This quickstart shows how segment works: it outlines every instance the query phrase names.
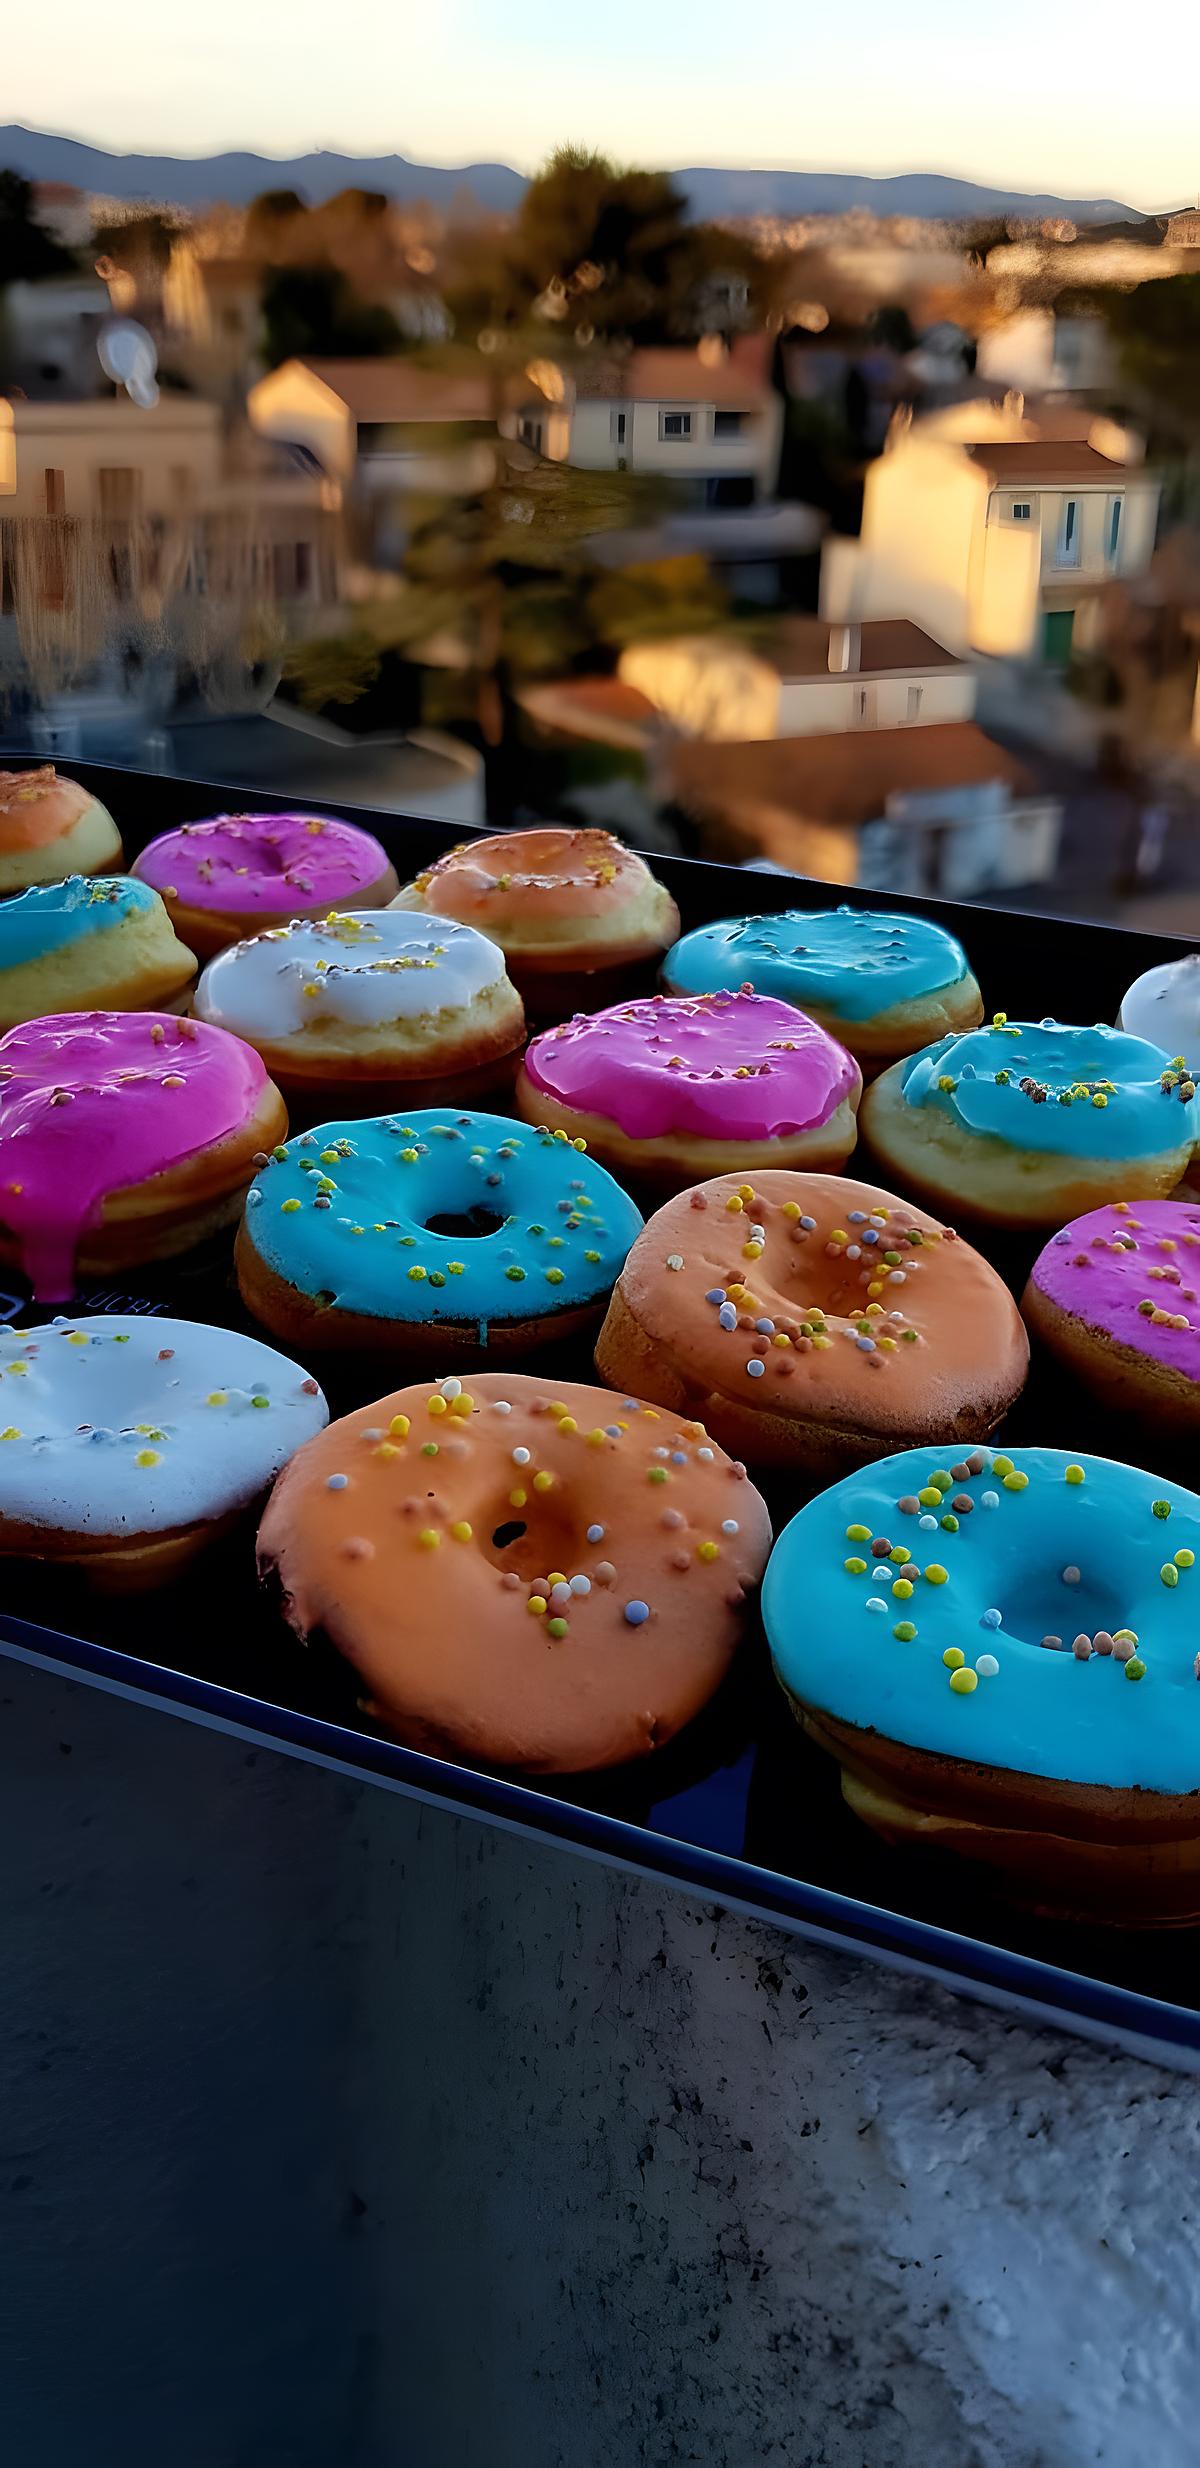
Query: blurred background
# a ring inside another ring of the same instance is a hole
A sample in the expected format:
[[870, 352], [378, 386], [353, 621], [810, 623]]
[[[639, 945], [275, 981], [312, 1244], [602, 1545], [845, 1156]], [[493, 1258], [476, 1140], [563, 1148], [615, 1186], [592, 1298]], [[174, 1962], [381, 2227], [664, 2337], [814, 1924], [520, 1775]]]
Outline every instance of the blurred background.
[[[698, 0], [685, 58], [623, 0], [583, 40], [539, 9], [515, 32], [465, 0], [436, 28], [337, 31], [308, 4], [259, 8], [249, 31], [217, 0], [202, 31], [165, 29], [135, 0], [120, 40], [66, 0], [39, 26], [6, 35], [6, 95], [26, 119], [0, 130], [0, 747], [69, 766], [84, 757], [495, 828], [553, 818], [606, 825], [634, 843], [865, 884], [1200, 931], [1200, 201], [1186, 85], [1141, 111], [1142, 62], [1117, 70], [1115, 10], [1049, 34], [1027, 0], [965, 37], [938, 0], [910, 8], [904, 44], [882, 8], [815, 32], [768, 4], [739, 28]], [[340, 144], [299, 144], [317, 114]]]

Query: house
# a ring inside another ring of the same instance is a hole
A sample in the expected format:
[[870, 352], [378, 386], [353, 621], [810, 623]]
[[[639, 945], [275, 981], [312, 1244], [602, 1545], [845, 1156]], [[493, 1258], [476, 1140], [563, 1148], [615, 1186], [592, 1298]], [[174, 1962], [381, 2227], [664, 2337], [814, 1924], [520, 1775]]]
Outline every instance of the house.
[[1020, 390], [1025, 396], [1078, 392], [1097, 393], [1110, 386], [1116, 371], [1108, 325], [1096, 315], [1061, 313], [1050, 307], [1031, 306], [1019, 309], [979, 337], [975, 367], [979, 377], [994, 386]]
[[621, 654], [620, 681], [641, 693], [683, 735], [737, 741], [820, 736], [860, 730], [926, 728], [970, 720], [975, 709], [976, 679], [971, 666], [906, 618], [835, 624], [818, 617], [790, 616], [749, 642], [716, 633], [637, 645]]
[[1038, 790], [1026, 766], [968, 721], [937, 726], [877, 730], [741, 744], [677, 743], [661, 761], [665, 792], [699, 833], [705, 852], [728, 859], [764, 858], [788, 871], [894, 893], [966, 899], [1053, 877], [1057, 856], [1061, 809]]
[[895, 429], [887, 450], [867, 472], [861, 538], [828, 540], [822, 562], [821, 609], [831, 621], [848, 623], [905, 612], [951, 650], [1062, 663], [1095, 638], [1097, 595], [1110, 580], [1143, 572], [1154, 548], [1160, 483], [1142, 464], [1140, 442], [1110, 421], [1051, 405], [1027, 420], [1020, 397], [998, 405], [971, 401]]
[[43, 515], [89, 520], [129, 521], [142, 516], [164, 518], [197, 504], [217, 483], [221, 469], [220, 416], [215, 406], [187, 397], [162, 394], [153, 410], [142, 410], [123, 392], [103, 398], [71, 401], [0, 400], [0, 521]]
[[727, 348], [715, 338], [705, 338], [696, 346], [634, 349], [570, 368], [553, 361], [533, 361], [511, 391], [500, 429], [547, 458], [591, 470], [620, 470], [669, 477], [682, 483], [698, 504], [741, 506], [773, 493], [778, 473], [783, 421], [783, 403], [768, 381], [769, 337], [753, 335], [738, 338]]
[[100, 390], [106, 382], [96, 353], [99, 334], [111, 311], [110, 290], [95, 273], [77, 272], [8, 284], [0, 302], [0, 382], [31, 397], [71, 399]]
[[495, 427], [492, 383], [485, 374], [451, 374], [399, 358], [339, 360], [291, 359], [252, 386], [246, 406], [254, 431], [296, 451], [342, 486], [351, 515], [356, 547], [369, 564], [396, 566], [402, 556], [414, 501], [431, 496], [470, 496], [488, 487], [495, 475]]
[[1167, 246], [1188, 249], [1200, 249], [1200, 201], [1195, 208], [1181, 211], [1168, 217], [1163, 240]]

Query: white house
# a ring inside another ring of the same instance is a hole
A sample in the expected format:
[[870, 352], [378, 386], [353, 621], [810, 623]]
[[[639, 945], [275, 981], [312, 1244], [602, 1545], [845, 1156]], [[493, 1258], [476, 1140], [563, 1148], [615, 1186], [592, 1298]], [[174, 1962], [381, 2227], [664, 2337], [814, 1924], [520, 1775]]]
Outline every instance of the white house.
[[641, 693], [682, 735], [735, 741], [818, 736], [861, 730], [925, 727], [969, 721], [975, 709], [976, 681], [972, 667], [905, 618], [835, 625], [814, 616], [787, 617], [753, 645], [717, 633], [633, 646], [622, 654], [618, 672], [623, 683]]
[[737, 338], [728, 349], [713, 337], [695, 346], [636, 349], [572, 369], [548, 360], [532, 362], [512, 392], [501, 428], [547, 458], [587, 469], [654, 473], [688, 483], [700, 503], [737, 504], [772, 495], [778, 472], [784, 405], [768, 381], [769, 338], [754, 334]]
[[979, 378], [1005, 389], [1016, 389], [1028, 396], [1080, 392], [1096, 393], [1111, 383], [1116, 369], [1108, 325], [1097, 315], [1061, 315], [1050, 307], [1025, 306], [978, 337], [976, 368]]
[[1111, 421], [1053, 406], [1027, 420], [1019, 397], [1000, 406], [968, 402], [896, 430], [888, 449], [868, 470], [860, 540], [828, 540], [821, 564], [822, 614], [842, 624], [905, 612], [951, 650], [1060, 662], [1093, 639], [1099, 593], [1110, 580], [1143, 573], [1154, 547], [1160, 484], [1143, 466], [1141, 442]]

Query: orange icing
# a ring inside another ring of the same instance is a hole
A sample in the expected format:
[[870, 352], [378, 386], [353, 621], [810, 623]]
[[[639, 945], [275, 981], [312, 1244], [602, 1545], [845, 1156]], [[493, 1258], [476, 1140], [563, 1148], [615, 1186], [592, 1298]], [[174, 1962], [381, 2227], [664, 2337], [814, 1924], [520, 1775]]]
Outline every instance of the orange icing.
[[423, 901], [427, 909], [486, 929], [499, 910], [536, 936], [537, 923], [619, 915], [622, 899], [643, 892], [649, 877], [643, 860], [603, 830], [553, 827], [487, 837], [445, 853], [418, 879]]
[[94, 801], [90, 793], [74, 780], [58, 777], [53, 766], [44, 766], [28, 772], [0, 772], [0, 855], [42, 846], [71, 831]]
[[260, 1566], [278, 1571], [288, 1620], [303, 1638], [319, 1630], [358, 1668], [373, 1712], [403, 1739], [426, 1750], [536, 1771], [572, 1771], [618, 1763], [660, 1746], [702, 1707], [721, 1681], [738, 1640], [745, 1590], [759, 1582], [771, 1543], [767, 1508], [744, 1474], [697, 1425], [596, 1388], [496, 1373], [404, 1389], [335, 1423], [297, 1454], [276, 1486], [259, 1534]]
[[772, 1169], [749, 1178], [728, 1172], [668, 1201], [634, 1242], [617, 1287], [652, 1344], [677, 1366], [698, 1399], [720, 1394], [753, 1409], [868, 1427], [897, 1442], [919, 1429], [947, 1422], [977, 1398], [1020, 1387], [1028, 1357], [1027, 1339], [1014, 1301], [995, 1271], [972, 1247], [920, 1208], [875, 1187], [845, 1178]]

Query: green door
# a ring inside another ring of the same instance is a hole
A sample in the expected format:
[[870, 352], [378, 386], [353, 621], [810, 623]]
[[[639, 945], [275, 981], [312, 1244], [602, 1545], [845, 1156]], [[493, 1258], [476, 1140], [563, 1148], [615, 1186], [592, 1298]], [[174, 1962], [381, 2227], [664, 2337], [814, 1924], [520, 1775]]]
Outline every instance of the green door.
[[1047, 611], [1044, 616], [1043, 637], [1043, 657], [1048, 665], [1065, 666], [1070, 662], [1075, 613], [1073, 609]]

